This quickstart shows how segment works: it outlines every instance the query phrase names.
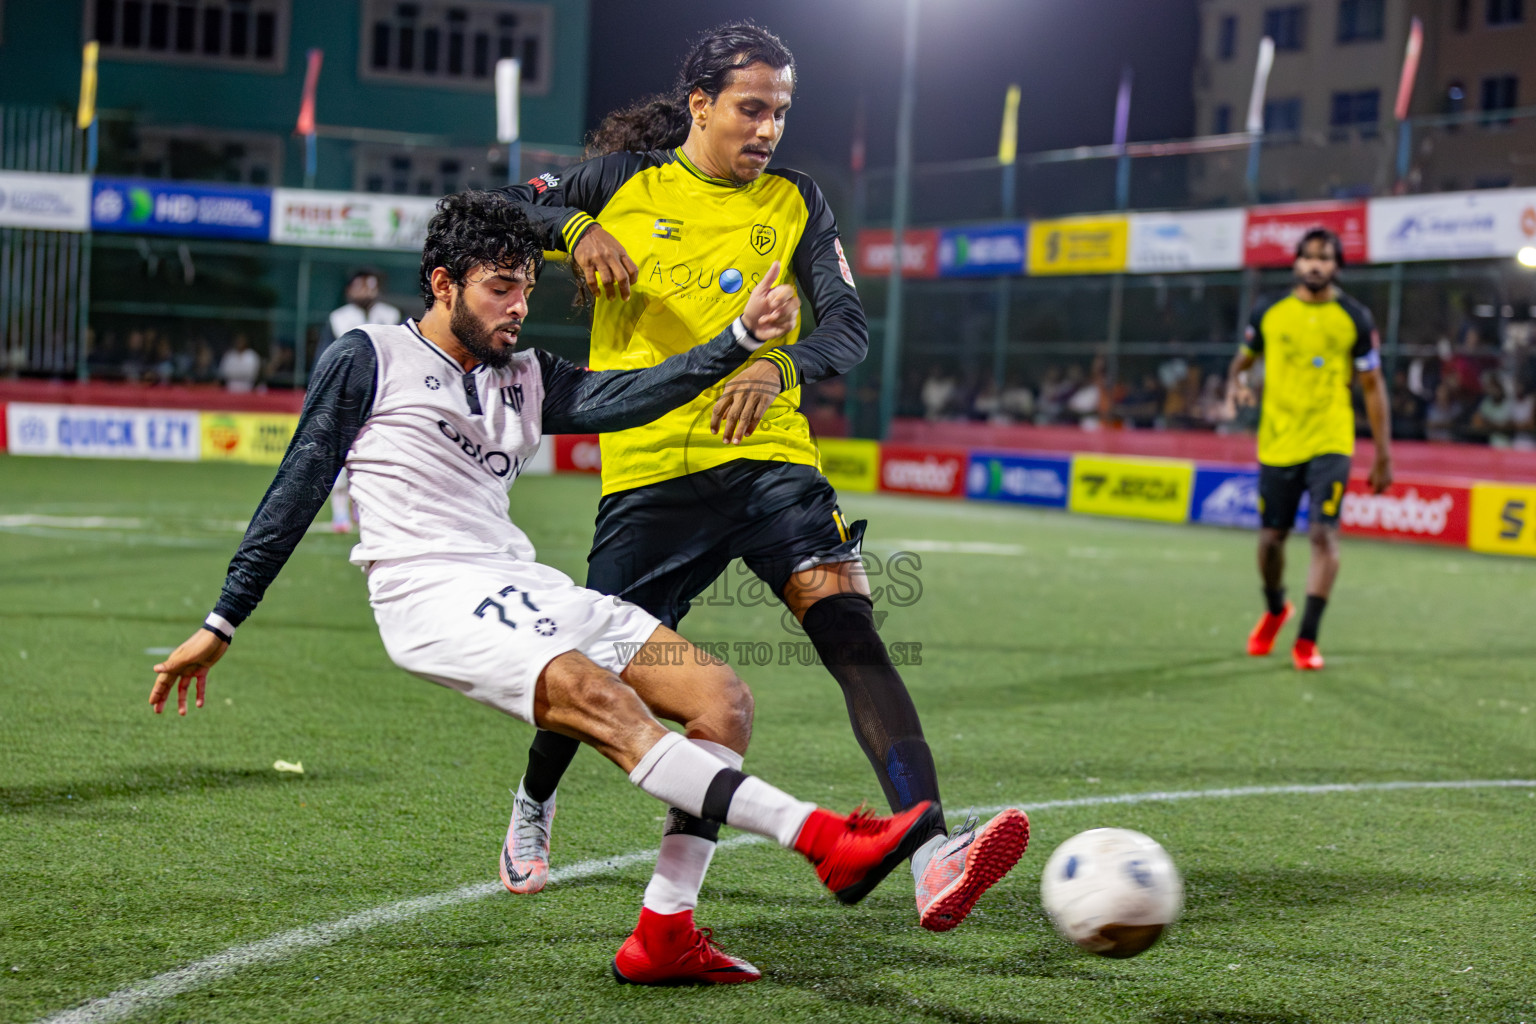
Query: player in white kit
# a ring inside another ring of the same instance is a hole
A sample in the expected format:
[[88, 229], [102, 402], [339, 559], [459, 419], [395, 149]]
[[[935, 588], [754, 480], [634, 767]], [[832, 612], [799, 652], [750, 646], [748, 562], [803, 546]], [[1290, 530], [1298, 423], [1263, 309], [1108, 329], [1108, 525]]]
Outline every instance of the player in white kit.
[[[359, 327], [328, 348], [318, 364], [295, 436], [230, 565], [220, 598], [205, 624], [158, 666], [149, 702], [159, 714], [174, 686], [181, 715], [192, 685], [201, 708], [208, 674], [318, 514], [341, 467], [349, 469], [361, 534], [350, 558], [367, 572], [370, 599], [386, 650], [397, 665], [528, 722], [587, 742], [627, 772], [639, 789], [697, 816], [763, 835], [805, 855], [841, 902], [856, 903], [930, 833], [939, 810], [929, 802], [888, 818], [857, 812], [847, 818], [819, 809], [740, 771], [753, 716], [750, 692], [728, 667], [704, 657], [648, 613], [624, 601], [576, 586], [566, 575], [536, 562], [533, 546], [508, 517], [508, 490], [546, 432], [603, 432], [642, 424], [710, 389], [742, 365], [759, 344], [786, 333], [799, 307], [792, 287], [770, 288], [775, 272], [750, 294], [745, 311], [708, 343], [644, 369], [591, 372], [543, 351], [513, 352], [543, 254], [524, 216], [499, 194], [466, 191], [443, 199], [428, 231], [420, 275], [427, 311], [419, 323]], [[651, 924], [641, 920], [612, 965], [619, 980], [644, 984], [756, 981], [758, 969], [719, 950], [691, 920]], [[640, 644], [668, 644], [662, 657], [646, 656]], [[657, 717], [682, 723], [686, 736], [665, 729]]]

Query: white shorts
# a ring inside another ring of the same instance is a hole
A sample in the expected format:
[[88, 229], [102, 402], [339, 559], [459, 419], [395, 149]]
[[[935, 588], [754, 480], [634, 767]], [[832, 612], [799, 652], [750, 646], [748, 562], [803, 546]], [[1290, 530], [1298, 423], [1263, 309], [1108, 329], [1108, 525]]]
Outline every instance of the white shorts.
[[576, 585], [569, 577], [555, 569], [500, 553], [425, 557], [375, 561], [367, 572], [370, 600], [386, 651], [397, 666], [533, 724], [536, 682], [546, 665], [558, 655], [575, 650], [615, 673], [623, 672], [637, 649], [660, 627], [660, 621], [635, 605]]

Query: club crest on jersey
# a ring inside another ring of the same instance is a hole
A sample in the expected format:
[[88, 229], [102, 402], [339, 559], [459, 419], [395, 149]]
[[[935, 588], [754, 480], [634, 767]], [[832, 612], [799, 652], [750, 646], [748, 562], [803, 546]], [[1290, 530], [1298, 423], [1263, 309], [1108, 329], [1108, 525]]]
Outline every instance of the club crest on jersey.
[[657, 218], [654, 224], [653, 237], [676, 241], [680, 241], [682, 236], [683, 220], [663, 217]]
[[538, 176], [529, 180], [527, 184], [533, 187], [538, 194], [542, 194], [550, 189], [559, 187], [560, 179], [556, 176], [548, 172], [546, 172]]
[[503, 404], [511, 408], [517, 413], [521, 413], [523, 405], [523, 392], [521, 383], [515, 383], [509, 386], [500, 389]]
[[750, 231], [749, 240], [752, 247], [759, 255], [767, 255], [774, 247], [776, 243], [776, 232], [773, 226], [766, 224], [755, 224]]
[[441, 386], [441, 381], [435, 376], [429, 375], [425, 377], [424, 384], [430, 390], [437, 391]]

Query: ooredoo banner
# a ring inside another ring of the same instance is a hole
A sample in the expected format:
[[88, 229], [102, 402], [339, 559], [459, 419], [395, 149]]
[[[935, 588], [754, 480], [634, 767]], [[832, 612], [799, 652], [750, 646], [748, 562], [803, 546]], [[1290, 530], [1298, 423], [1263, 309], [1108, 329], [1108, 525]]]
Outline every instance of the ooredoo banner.
[[[902, 261], [904, 278], [932, 278], [938, 275], [939, 230], [935, 229], [916, 229], [903, 232]], [[856, 267], [859, 275], [880, 276], [889, 274], [894, 252], [894, 233], [888, 229], [864, 229], [858, 232], [856, 250]]]
[[1010, 502], [1058, 508], [1066, 508], [1071, 479], [1071, 459], [1066, 457], [1026, 456], [1003, 453], [986, 453], [974, 452], [970, 455], [966, 476], [966, 496], [971, 499]]
[[11, 454], [194, 461], [200, 456], [199, 413], [190, 411], [16, 403], [9, 403], [6, 408], [8, 450]]
[[1408, 480], [1395, 482], [1384, 494], [1374, 495], [1364, 478], [1351, 478], [1343, 500], [1340, 516], [1341, 530], [1347, 534], [1442, 544], [1462, 547], [1467, 545], [1472, 491], [1465, 487], [1445, 486]]
[[559, 434], [554, 437], [554, 468], [556, 472], [568, 472], [601, 473], [601, 452], [598, 435]]
[[0, 171], [0, 226], [78, 232], [86, 231], [90, 225], [90, 178], [85, 175]]
[[1319, 227], [1331, 230], [1340, 237], [1346, 262], [1359, 264], [1378, 258], [1368, 250], [1368, 208], [1366, 202], [1320, 202], [1248, 208], [1246, 212], [1246, 225], [1244, 233], [1244, 266], [1269, 267], [1287, 266], [1294, 262], [1296, 245], [1308, 230]]
[[885, 444], [880, 447], [880, 491], [951, 497], [961, 497], [965, 491], [967, 452], [961, 449]]
[[1384, 263], [1432, 259], [1508, 256], [1536, 240], [1536, 189], [1503, 189], [1483, 191], [1392, 197], [1370, 201], [1370, 250], [1372, 261]]

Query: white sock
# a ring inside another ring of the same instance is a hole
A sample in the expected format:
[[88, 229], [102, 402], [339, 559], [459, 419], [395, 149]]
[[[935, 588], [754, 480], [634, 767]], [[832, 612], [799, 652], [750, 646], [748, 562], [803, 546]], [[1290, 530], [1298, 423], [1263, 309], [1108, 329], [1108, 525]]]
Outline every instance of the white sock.
[[[631, 781], [648, 794], [696, 816], [702, 816], [703, 804], [711, 783], [720, 772], [732, 770], [725, 762], [676, 733], [668, 732], [642, 758], [630, 775]], [[798, 800], [755, 777], [747, 776], [735, 791], [725, 814], [725, 823], [742, 830], [773, 838], [786, 848], [792, 848], [802, 825], [816, 806]]]
[[[644, 894], [643, 906], [655, 913], [672, 914], [696, 909], [701, 888], [716, 846], [715, 841], [681, 831], [673, 831], [682, 823], [676, 820], [681, 812], [674, 808], [669, 813], [655, 868]], [[743, 762], [742, 755], [723, 745], [706, 740], [689, 738], [690, 742], [718, 757], [730, 767], [739, 770]]]

